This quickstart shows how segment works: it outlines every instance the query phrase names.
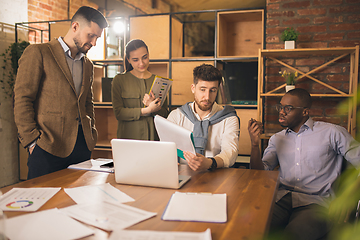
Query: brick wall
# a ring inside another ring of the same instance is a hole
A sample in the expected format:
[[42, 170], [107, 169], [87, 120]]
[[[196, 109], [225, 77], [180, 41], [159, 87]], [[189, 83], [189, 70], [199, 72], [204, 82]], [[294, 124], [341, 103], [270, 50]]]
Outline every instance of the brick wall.
[[[97, 5], [86, 0], [74, 0], [70, 1], [69, 11], [68, 8], [68, 0], [28, 0], [28, 22], [37, 22], [53, 20], [64, 20], [68, 19], [72, 17], [79, 7], [84, 6], [90, 6], [95, 8], [99, 7]], [[41, 32], [37, 31], [29, 30], [29, 41], [32, 43], [41, 43]], [[48, 30], [48, 23], [37, 23], [35, 24], [30, 24], [30, 27], [44, 30]], [[48, 32], [43, 30], [43, 42], [47, 42], [49, 38]]]
[[[299, 37], [296, 43], [296, 48], [322, 48], [345, 47], [353, 47], [360, 44], [360, 0], [267, 0], [266, 41], [266, 49], [280, 49], [284, 48], [284, 44], [280, 39], [282, 31], [288, 27], [292, 27], [299, 32]], [[326, 68], [312, 75], [314, 77], [326, 83], [345, 92], [349, 92], [349, 64], [350, 58], [348, 57], [337, 61]], [[342, 115], [337, 112], [338, 104], [345, 98], [323, 98], [313, 97], [313, 107], [311, 111], [311, 116], [315, 119], [334, 123], [347, 127], [347, 115]], [[302, 56], [299, 58], [284, 58], [283, 60], [290, 65], [295, 67], [306, 73], [325, 62], [336, 57], [327, 56]], [[279, 72], [285, 69], [280, 65], [268, 59], [266, 63], [265, 82], [265, 87], [267, 91], [285, 83]], [[281, 98], [266, 98], [265, 103], [265, 129], [269, 132], [275, 132], [281, 129], [277, 121], [277, 113], [274, 108], [268, 106], [273, 106], [279, 102]], [[311, 93], [334, 93], [334, 92], [315, 82], [305, 77], [297, 83], [295, 87], [303, 87]]]
[[[71, 0], [70, 2], [69, 11], [68, 8], [68, 4], [69, 0], [28, 0], [28, 22], [36, 22], [54, 20], [63, 20], [70, 19], [81, 6], [90, 6], [98, 9], [98, 6], [90, 1], [86, 0]], [[135, 9], [141, 9], [137, 12], [140, 14], [148, 14], [170, 12], [170, 6], [162, 1], [158, 0], [156, 6], [156, 8], [152, 8], [152, 0], [126, 0], [122, 2], [124, 2], [127, 7]], [[29, 41], [32, 43], [41, 43], [41, 31], [29, 30]], [[37, 23], [35, 24], [30, 24], [31, 27], [44, 30], [48, 29], [48, 23]], [[47, 42], [49, 38], [47, 31], [43, 31], [43, 42]]]

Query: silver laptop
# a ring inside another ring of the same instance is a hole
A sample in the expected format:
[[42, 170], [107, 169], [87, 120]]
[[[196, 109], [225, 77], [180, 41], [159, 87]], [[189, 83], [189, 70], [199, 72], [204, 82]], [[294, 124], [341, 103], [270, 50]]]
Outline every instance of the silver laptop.
[[177, 152], [176, 144], [171, 142], [147, 141], [141, 140], [119, 139], [112, 139], [111, 141], [115, 174], [115, 180], [117, 183], [147, 186], [178, 189], [190, 179], [190, 176], [178, 175]]

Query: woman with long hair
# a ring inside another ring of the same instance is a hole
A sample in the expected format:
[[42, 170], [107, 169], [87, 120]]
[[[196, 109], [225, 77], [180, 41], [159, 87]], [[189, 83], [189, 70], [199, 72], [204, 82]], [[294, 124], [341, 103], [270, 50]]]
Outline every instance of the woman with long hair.
[[160, 99], [156, 98], [150, 90], [155, 77], [155, 75], [148, 71], [149, 63], [149, 53], [147, 45], [141, 39], [134, 39], [127, 43], [125, 51], [125, 72], [115, 76], [112, 83], [112, 103], [115, 116], [118, 122], [117, 138], [145, 140], [158, 140], [154, 124], [153, 116], [157, 114], [167, 118], [168, 112], [168, 103], [166, 99], [162, 107]]

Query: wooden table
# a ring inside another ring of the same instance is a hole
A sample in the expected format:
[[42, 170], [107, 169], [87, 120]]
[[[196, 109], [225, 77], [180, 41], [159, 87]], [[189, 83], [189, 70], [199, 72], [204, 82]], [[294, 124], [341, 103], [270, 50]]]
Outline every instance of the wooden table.
[[[15, 187], [58, 187], [67, 188], [108, 183], [132, 197], [136, 200], [127, 204], [145, 210], [158, 213], [157, 216], [135, 225], [127, 229], [155, 230], [166, 231], [189, 231], [200, 232], [210, 228], [212, 233], [212, 239], [262, 239], [267, 233], [275, 197], [278, 186], [278, 172], [274, 171], [264, 171], [232, 168], [226, 169], [218, 169], [213, 172], [196, 173], [190, 169], [186, 165], [182, 165], [178, 168], [181, 175], [192, 175], [191, 180], [178, 190], [137, 186], [129, 185], [121, 185], [115, 183], [114, 174], [90, 171], [66, 169], [40, 177], [2, 188], [1, 191], [4, 193]], [[227, 213], [228, 219], [227, 223], [184, 222], [178, 221], [165, 221], [161, 220], [161, 216], [171, 196], [175, 191], [186, 192], [200, 192], [223, 193], [227, 193]], [[39, 211], [56, 207], [61, 208], [75, 204], [75, 202], [61, 189], [58, 193], [39, 209]], [[85, 239], [107, 239], [110, 233], [94, 228], [96, 234]], [[21, 212], [13, 212], [7, 211], [6, 214], [8, 218], [27, 213]]]

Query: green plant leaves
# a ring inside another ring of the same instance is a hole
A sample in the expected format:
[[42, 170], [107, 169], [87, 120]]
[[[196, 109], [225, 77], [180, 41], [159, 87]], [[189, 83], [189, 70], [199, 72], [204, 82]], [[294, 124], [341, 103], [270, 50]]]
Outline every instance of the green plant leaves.
[[[17, 73], [18, 65], [18, 61], [23, 53], [25, 49], [30, 43], [26, 41], [22, 41], [20, 42], [16, 42], [11, 44], [5, 51], [5, 52], [0, 55], [3, 59], [3, 65], [2, 67], [3, 71], [2, 78], [0, 81], [1, 85], [2, 83], [1, 89], [3, 89], [7, 99], [7, 96], [11, 98], [13, 95], [14, 86], [15, 82], [15, 77]], [[11, 66], [11, 69], [9, 69], [9, 66]]]
[[298, 35], [299, 33], [297, 31], [292, 28], [288, 28], [284, 30], [281, 35], [281, 40], [284, 41], [296, 41], [298, 39]]

